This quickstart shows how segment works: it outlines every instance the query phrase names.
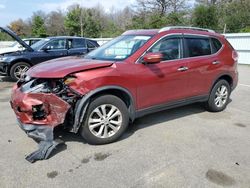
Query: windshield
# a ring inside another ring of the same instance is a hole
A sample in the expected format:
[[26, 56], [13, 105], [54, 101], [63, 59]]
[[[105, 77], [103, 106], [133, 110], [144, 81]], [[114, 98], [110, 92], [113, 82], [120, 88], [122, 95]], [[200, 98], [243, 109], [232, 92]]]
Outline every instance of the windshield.
[[31, 46], [32, 49], [36, 50], [40, 50], [40, 48], [46, 44], [50, 39], [43, 39], [37, 42], [32, 45]]
[[152, 37], [150, 36], [141, 36], [129, 35], [125, 35], [116, 38], [100, 47], [97, 49], [91, 52], [84, 58], [88, 59], [107, 60], [113, 60], [111, 61], [118, 60], [123, 60], [133, 54], [144, 44]]

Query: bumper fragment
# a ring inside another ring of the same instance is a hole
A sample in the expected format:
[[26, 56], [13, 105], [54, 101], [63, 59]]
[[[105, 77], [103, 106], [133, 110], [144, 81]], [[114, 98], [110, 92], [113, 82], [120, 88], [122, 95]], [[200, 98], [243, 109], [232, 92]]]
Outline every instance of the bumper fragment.
[[59, 144], [64, 144], [63, 140], [56, 139], [58, 140], [54, 140], [54, 136], [53, 129], [55, 128], [48, 126], [38, 126], [30, 124], [23, 124], [19, 121], [21, 120], [17, 120], [19, 125], [21, 129], [25, 131], [28, 136], [32, 138], [36, 141], [39, 142], [38, 146], [38, 150], [35, 151], [28, 155], [25, 159], [30, 162], [33, 163], [38, 160], [43, 160], [48, 159], [52, 152], [56, 149]]
[[12, 92], [11, 102], [11, 106], [16, 114], [18, 124], [23, 131], [25, 131], [28, 136], [38, 142], [38, 149], [27, 156], [25, 159], [32, 163], [38, 160], [48, 159], [51, 154], [56, 148], [58, 145], [63, 143], [63, 140], [54, 140], [54, 128], [64, 122], [66, 115], [70, 106], [67, 102], [64, 101], [60, 98], [53, 94], [41, 93], [24, 93], [15, 85]]

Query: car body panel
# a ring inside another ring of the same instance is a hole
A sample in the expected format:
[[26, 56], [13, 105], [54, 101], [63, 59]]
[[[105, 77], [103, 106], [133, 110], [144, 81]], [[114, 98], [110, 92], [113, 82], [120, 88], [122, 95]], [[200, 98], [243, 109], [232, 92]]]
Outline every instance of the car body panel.
[[[49, 126], [53, 127], [63, 123], [67, 112], [69, 108], [69, 104], [64, 101], [56, 96], [52, 94], [30, 93], [25, 93], [21, 91], [21, 88], [18, 88], [16, 84], [13, 88], [13, 90], [11, 98], [11, 105], [17, 117], [23, 124], [42, 125]], [[46, 113], [46, 118], [45, 118], [41, 120], [34, 120], [33, 115], [34, 111], [32, 108], [37, 105], [43, 105], [45, 113]]]
[[45, 78], [62, 78], [71, 73], [97, 68], [110, 66], [114, 63], [112, 62], [106, 62], [94, 60], [86, 60], [79, 56], [75, 56], [73, 57], [69, 57], [61, 58], [54, 60], [48, 61], [37, 65], [28, 70], [27, 74], [31, 77], [40, 78], [38, 77]]
[[[148, 108], [148, 107], [168, 102], [185, 98], [187, 96], [188, 72], [179, 72], [178, 69], [179, 67], [186, 66], [187, 62], [180, 60], [175, 61], [167, 62], [163, 62], [156, 64], [142, 65], [144, 64], [137, 64], [137, 78], [138, 76], [137, 83], [137, 99], [138, 109]], [[156, 92], [160, 87], [160, 92]]]

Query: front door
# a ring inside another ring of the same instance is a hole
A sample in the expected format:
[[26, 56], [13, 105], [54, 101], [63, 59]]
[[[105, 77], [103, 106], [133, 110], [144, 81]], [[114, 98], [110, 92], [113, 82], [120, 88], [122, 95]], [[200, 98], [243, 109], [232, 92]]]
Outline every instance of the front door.
[[32, 63], [33, 61], [35, 64], [46, 61], [57, 58], [63, 57], [68, 55], [68, 53], [66, 39], [54, 39], [44, 46], [42, 50], [38, 51], [32, 59]]
[[159, 52], [163, 54], [163, 59], [160, 63], [154, 64], [149, 64], [137, 63], [137, 93], [138, 109], [144, 109], [149, 107], [158, 105], [183, 99], [187, 96], [188, 71], [187, 66], [187, 62], [182, 59], [183, 55], [183, 42], [182, 35], [178, 36], [169, 36], [162, 39], [156, 43], [153, 47], [148, 50], [148, 52]]

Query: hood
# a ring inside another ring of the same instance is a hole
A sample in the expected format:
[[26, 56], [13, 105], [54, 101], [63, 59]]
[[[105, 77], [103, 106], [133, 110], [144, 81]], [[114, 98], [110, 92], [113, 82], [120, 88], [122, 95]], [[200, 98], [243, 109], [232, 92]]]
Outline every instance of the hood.
[[3, 55], [8, 54], [14, 52], [22, 51], [24, 49], [19, 49], [11, 47], [6, 47], [8, 48], [0, 48], [0, 55]]
[[4, 32], [6, 33], [13, 38], [25, 48], [29, 51], [34, 51], [33, 49], [20, 38], [11, 30], [7, 28], [0, 27], [0, 32]]
[[41, 63], [29, 69], [26, 74], [31, 77], [40, 78], [62, 78], [71, 73], [79, 72], [80, 71], [111, 66], [114, 63], [110, 61], [103, 61], [87, 59], [83, 59], [83, 57], [76, 56], [74, 57], [68, 57], [51, 60], [43, 63]]
[[11, 57], [23, 55], [27, 53], [29, 51], [15, 51], [13, 52], [7, 52], [0, 54], [0, 56], [4, 56]]

